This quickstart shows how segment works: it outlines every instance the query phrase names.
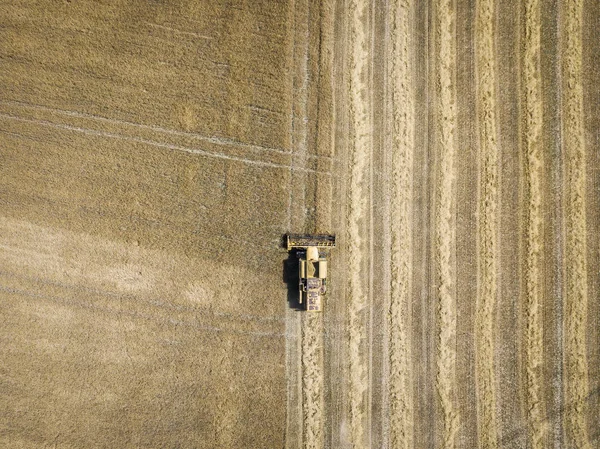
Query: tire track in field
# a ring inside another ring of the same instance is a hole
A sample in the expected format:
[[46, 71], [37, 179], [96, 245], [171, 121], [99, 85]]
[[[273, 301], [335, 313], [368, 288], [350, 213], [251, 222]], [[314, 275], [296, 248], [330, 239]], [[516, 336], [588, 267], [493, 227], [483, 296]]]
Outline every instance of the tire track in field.
[[124, 135], [106, 131], [80, 127], [62, 123], [55, 123], [50, 121], [33, 118], [27, 118], [4, 113], [0, 111], [0, 118], [16, 122], [29, 123], [41, 126], [98, 137], [109, 139], [119, 140], [153, 146], [159, 148], [199, 155], [204, 157], [244, 163], [244, 164], [303, 172], [308, 173], [316, 173], [331, 177], [330, 173], [303, 167], [297, 167], [292, 164], [285, 164], [246, 158], [239, 156], [234, 156], [205, 150], [198, 147], [191, 147], [143, 138]]
[[542, 181], [543, 177], [542, 132], [543, 116], [540, 51], [541, 39], [541, 16], [539, 0], [526, 0], [525, 7], [523, 74], [525, 117], [525, 135], [524, 139], [525, 159], [525, 175], [526, 191], [528, 200], [525, 229], [525, 290], [527, 315], [526, 320], [525, 360], [526, 370], [528, 422], [530, 440], [532, 449], [543, 449], [546, 432], [542, 400], [543, 372], [543, 321], [541, 276], [542, 266], [543, 238]]
[[588, 398], [588, 370], [586, 348], [586, 326], [588, 293], [587, 289], [586, 196], [586, 152], [584, 136], [583, 115], [582, 58], [582, 26], [583, 0], [571, 0], [564, 3], [564, 12], [562, 16], [564, 41], [563, 86], [562, 94], [564, 159], [566, 170], [566, 249], [565, 253], [566, 293], [565, 335], [566, 339], [565, 357], [566, 363], [566, 402], [576, 404], [565, 413], [568, 444], [581, 449], [592, 449], [587, 435], [586, 418], [586, 402]]
[[72, 110], [55, 108], [40, 104], [29, 103], [24, 101], [19, 101], [0, 99], [0, 105], [16, 107], [23, 109], [27, 109], [50, 114], [55, 117], [60, 115], [82, 119], [89, 121], [120, 126], [125, 129], [147, 130], [166, 135], [171, 135], [179, 137], [186, 137], [222, 146], [227, 146], [236, 147], [253, 151], [263, 151], [284, 154], [289, 154], [292, 152], [283, 148], [269, 147], [257, 144], [248, 144], [232, 138], [205, 135], [195, 132], [191, 132], [168, 128], [157, 125], [151, 125], [92, 114]]
[[476, 51], [478, 114], [480, 182], [478, 231], [479, 235], [478, 259], [478, 294], [475, 317], [477, 404], [479, 446], [486, 449], [497, 448], [496, 412], [494, 362], [494, 313], [498, 290], [497, 284], [499, 207], [498, 170], [499, 157], [498, 150], [496, 116], [496, 87], [495, 32], [495, 0], [482, 0], [477, 4], [476, 19]]
[[444, 424], [443, 441], [443, 448], [453, 448], [460, 418], [455, 396], [457, 392], [456, 371], [456, 339], [457, 321], [455, 251], [456, 241], [456, 133], [457, 121], [455, 72], [456, 74], [456, 9], [452, 0], [436, 0], [434, 14], [438, 52], [435, 56], [435, 61], [437, 74], [436, 87], [438, 99], [438, 128], [439, 166], [435, 220], [435, 234], [437, 245], [437, 259], [439, 278], [439, 295], [438, 314], [439, 326], [436, 387], [440, 398]]
[[350, 437], [353, 447], [362, 448], [366, 447], [366, 425], [369, 411], [367, 405], [366, 395], [368, 388], [368, 352], [365, 346], [366, 338], [366, 324], [365, 315], [368, 305], [368, 293], [363, 282], [366, 276], [363, 269], [366, 261], [363, 256], [368, 247], [368, 242], [364, 237], [365, 224], [369, 218], [369, 177], [371, 162], [372, 138], [372, 129], [370, 117], [369, 51], [368, 20], [370, 2], [363, 0], [352, 0], [349, 6], [349, 38], [350, 60], [349, 99], [349, 118], [352, 131], [349, 144], [350, 167], [349, 171], [347, 231], [348, 253], [348, 279], [349, 378]]
[[392, 237], [391, 260], [391, 287], [389, 335], [389, 401], [390, 407], [389, 426], [391, 448], [412, 448], [414, 444], [413, 426], [414, 412], [412, 393], [412, 377], [411, 309], [410, 305], [412, 284], [412, 204], [415, 113], [414, 85], [412, 81], [411, 60], [411, 24], [413, 5], [410, 0], [394, 0], [391, 5], [391, 40], [392, 44], [391, 69], [391, 88], [393, 113], [392, 164], [391, 233]]

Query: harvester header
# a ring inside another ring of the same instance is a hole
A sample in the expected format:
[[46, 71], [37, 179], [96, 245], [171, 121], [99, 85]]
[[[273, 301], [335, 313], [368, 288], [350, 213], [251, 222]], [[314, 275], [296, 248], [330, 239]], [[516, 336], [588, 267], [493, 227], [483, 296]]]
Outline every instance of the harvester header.
[[334, 248], [336, 242], [335, 235], [323, 234], [287, 234], [287, 247], [288, 251], [299, 248], [306, 249], [310, 247], [323, 248]]

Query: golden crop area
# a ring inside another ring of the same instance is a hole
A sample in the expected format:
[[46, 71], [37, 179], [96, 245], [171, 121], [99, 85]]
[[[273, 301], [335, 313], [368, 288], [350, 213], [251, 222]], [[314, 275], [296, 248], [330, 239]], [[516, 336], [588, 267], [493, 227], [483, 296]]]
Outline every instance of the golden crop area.
[[[493, 449], [591, 449], [600, 447], [600, 78], [600, 3], [590, 0], [288, 0], [3, 0], [0, 4], [0, 447], [5, 448]], [[297, 261], [286, 250], [283, 237], [287, 233], [336, 233], [336, 247], [329, 252], [329, 272], [322, 314], [297, 310]]]

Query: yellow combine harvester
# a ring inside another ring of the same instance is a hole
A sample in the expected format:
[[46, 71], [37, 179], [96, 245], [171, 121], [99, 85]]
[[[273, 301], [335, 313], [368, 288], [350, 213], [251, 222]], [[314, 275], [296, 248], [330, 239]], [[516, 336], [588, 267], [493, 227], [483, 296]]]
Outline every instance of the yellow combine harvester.
[[287, 239], [287, 247], [288, 251], [296, 249], [299, 260], [299, 302], [304, 305], [307, 311], [312, 311], [317, 312], [322, 311], [322, 298], [326, 294], [327, 266], [327, 251], [335, 246], [335, 235], [310, 235], [288, 234]]

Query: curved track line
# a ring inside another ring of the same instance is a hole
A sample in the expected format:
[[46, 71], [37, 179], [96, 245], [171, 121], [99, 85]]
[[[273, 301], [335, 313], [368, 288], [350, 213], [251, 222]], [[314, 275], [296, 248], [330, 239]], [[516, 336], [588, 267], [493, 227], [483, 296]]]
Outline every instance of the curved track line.
[[525, 348], [526, 362], [528, 422], [532, 449], [543, 449], [546, 431], [542, 404], [543, 366], [543, 331], [542, 290], [541, 279], [543, 243], [542, 226], [542, 190], [543, 166], [541, 145], [543, 114], [540, 58], [541, 32], [541, 24], [539, 0], [527, 0], [525, 6], [525, 24], [523, 72], [525, 92], [525, 164], [526, 190], [528, 194], [528, 205], [526, 229], [526, 259], [525, 268], [527, 317], [526, 322], [526, 343]]
[[26, 118], [0, 112], [0, 117], [11, 120], [35, 124], [52, 128], [66, 130], [99, 137], [114, 139], [150, 145], [161, 148], [194, 154], [211, 158], [228, 160], [258, 166], [276, 168], [309, 173], [316, 173], [332, 177], [331, 173], [287, 165], [257, 160], [253, 160], [235, 156], [229, 156], [224, 154], [211, 152], [199, 149], [166, 143], [143, 138], [127, 136], [110, 132], [86, 128], [77, 127], [72, 125], [55, 123], [45, 120]]
[[391, 69], [393, 121], [391, 221], [392, 225], [391, 272], [391, 294], [389, 320], [389, 349], [390, 441], [393, 448], [412, 448], [414, 444], [413, 424], [414, 420], [414, 411], [411, 387], [412, 383], [411, 315], [410, 310], [412, 279], [412, 194], [413, 182], [412, 177], [414, 150], [415, 107], [414, 90], [410, 66], [411, 56], [410, 50], [412, 5], [411, 0], [394, 0], [391, 6], [391, 34], [392, 46]]
[[477, 399], [477, 406], [479, 426], [479, 447], [489, 449], [497, 447], [496, 413], [494, 362], [494, 312], [498, 291], [497, 283], [498, 257], [498, 241], [497, 230], [499, 225], [498, 210], [499, 195], [498, 186], [498, 151], [496, 117], [496, 66], [494, 46], [494, 22], [495, 4], [494, 0], [483, 0], [477, 4], [476, 26], [477, 84], [480, 170], [481, 174], [479, 202], [478, 293], [475, 322]]
[[368, 385], [368, 361], [364, 345], [365, 333], [365, 323], [364, 316], [368, 303], [368, 295], [362, 282], [366, 275], [362, 269], [364, 265], [363, 253], [368, 245], [363, 236], [364, 223], [368, 218], [369, 211], [368, 196], [369, 168], [371, 164], [372, 133], [369, 99], [369, 45], [367, 21], [370, 2], [363, 0], [350, 1], [350, 26], [349, 47], [351, 52], [350, 67], [349, 103], [350, 121], [353, 132], [350, 138], [350, 170], [347, 227], [349, 281], [348, 288], [349, 312], [349, 362], [350, 384], [349, 392], [350, 412], [350, 437], [354, 447], [361, 448], [365, 447], [365, 426], [368, 414], [366, 396]]
[[586, 340], [586, 324], [588, 293], [587, 289], [586, 200], [586, 152], [584, 136], [583, 115], [582, 60], [582, 28], [583, 0], [571, 0], [565, 3], [563, 33], [565, 37], [563, 75], [563, 141], [565, 158], [567, 191], [566, 222], [566, 296], [565, 333], [566, 341], [565, 356], [567, 377], [565, 391], [568, 403], [575, 404], [565, 415], [567, 434], [571, 446], [583, 449], [592, 449], [587, 435], [586, 420], [586, 402], [588, 395]]
[[457, 312], [455, 292], [456, 276], [454, 262], [454, 254], [456, 242], [456, 171], [455, 167], [456, 151], [455, 135], [457, 126], [455, 68], [456, 47], [455, 42], [456, 13], [454, 3], [450, 0], [439, 0], [435, 2], [436, 40], [439, 52], [436, 56], [437, 72], [436, 88], [438, 97], [439, 119], [439, 143], [440, 163], [438, 177], [435, 230], [437, 245], [437, 260], [439, 276], [439, 302], [438, 307], [439, 331], [436, 386], [440, 399], [444, 425], [443, 448], [453, 448], [460, 418], [455, 396], [457, 391], [456, 376], [456, 344]]
[[25, 108], [73, 117], [117, 125], [125, 127], [149, 130], [166, 134], [177, 136], [193, 138], [214, 144], [230, 146], [257, 151], [266, 151], [284, 154], [291, 154], [291, 151], [285, 149], [270, 147], [254, 144], [248, 144], [231, 138], [203, 135], [198, 133], [182, 131], [174, 129], [162, 127], [158, 125], [150, 125], [134, 122], [105, 117], [94, 114], [85, 113], [71, 110], [55, 108], [39, 104], [35, 104], [22, 101], [6, 100], [0, 99], [0, 104]]

